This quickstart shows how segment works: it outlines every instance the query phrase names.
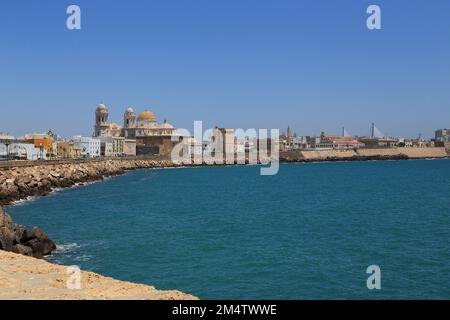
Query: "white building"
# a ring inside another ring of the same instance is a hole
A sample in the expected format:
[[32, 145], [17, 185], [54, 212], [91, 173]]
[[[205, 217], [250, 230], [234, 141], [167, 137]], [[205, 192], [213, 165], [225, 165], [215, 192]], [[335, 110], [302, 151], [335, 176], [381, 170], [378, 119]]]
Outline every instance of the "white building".
[[109, 137], [102, 137], [98, 138], [100, 141], [101, 146], [100, 148], [101, 150], [100, 155], [108, 157], [108, 156], [117, 157], [124, 156], [124, 148], [125, 138], [123, 137], [116, 137], [113, 136]]
[[4, 142], [0, 142], [0, 159], [4, 160], [8, 158], [18, 160], [47, 160], [47, 152], [44, 147], [44, 149], [36, 148], [34, 144], [30, 143], [26, 143], [14, 141], [6, 142], [2, 141]]
[[80, 148], [81, 152], [81, 156], [86, 157], [100, 157], [101, 155], [101, 143], [100, 139], [91, 137], [74, 136], [72, 140], [76, 146]]

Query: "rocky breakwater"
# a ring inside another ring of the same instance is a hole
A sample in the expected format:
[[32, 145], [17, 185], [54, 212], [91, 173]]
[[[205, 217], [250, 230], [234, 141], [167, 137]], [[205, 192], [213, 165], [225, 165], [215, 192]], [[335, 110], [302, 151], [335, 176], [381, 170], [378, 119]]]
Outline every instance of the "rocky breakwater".
[[52, 251], [56, 249], [55, 243], [49, 239], [47, 234], [38, 227], [33, 227], [31, 230], [27, 229], [22, 225], [14, 223], [10, 215], [4, 212], [0, 206], [0, 250], [10, 251], [21, 254], [38, 258], [43, 258], [43, 256], [51, 254]]
[[170, 167], [175, 165], [169, 160], [133, 160], [121, 159], [119, 160], [108, 160], [85, 162], [78, 162], [48, 165], [44, 163], [23, 167], [13, 167], [4, 169], [0, 169], [0, 205], [8, 205], [15, 201], [24, 199], [30, 196], [44, 196], [50, 193], [56, 188], [62, 188], [84, 183], [103, 179], [105, 177], [123, 174], [125, 171], [143, 168]]

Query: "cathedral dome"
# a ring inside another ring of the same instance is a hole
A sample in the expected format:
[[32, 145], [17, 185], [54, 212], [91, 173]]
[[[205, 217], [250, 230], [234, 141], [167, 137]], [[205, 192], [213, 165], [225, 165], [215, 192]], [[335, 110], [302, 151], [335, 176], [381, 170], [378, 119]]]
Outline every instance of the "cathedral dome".
[[161, 123], [161, 128], [168, 129], [174, 129], [174, 128], [171, 124], [166, 121], [162, 124]]
[[141, 112], [138, 118], [138, 120], [143, 120], [156, 121], [156, 117], [154, 113], [150, 111], [146, 110], [142, 112]]
[[116, 130], [121, 129], [120, 125], [116, 123], [112, 123], [111, 125], [111, 129]]

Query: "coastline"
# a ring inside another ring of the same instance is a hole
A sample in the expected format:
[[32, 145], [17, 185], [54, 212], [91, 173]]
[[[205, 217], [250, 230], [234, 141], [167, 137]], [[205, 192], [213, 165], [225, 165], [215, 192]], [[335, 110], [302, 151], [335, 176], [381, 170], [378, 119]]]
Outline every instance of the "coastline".
[[81, 271], [80, 289], [69, 289], [66, 284], [71, 283], [71, 277], [74, 273], [68, 271], [67, 266], [50, 263], [42, 259], [38, 259], [0, 250], [0, 300], [115, 300], [197, 300], [199, 299], [195, 296], [175, 290], [158, 290], [154, 287], [142, 284], [137, 284], [102, 276], [92, 272]]
[[[112, 158], [88, 160], [84, 159], [76, 160], [53, 160], [45, 162], [34, 161], [18, 162], [11, 162], [8, 167], [5, 163], [0, 163], [0, 206], [7, 206], [30, 197], [45, 196], [58, 190], [103, 180], [109, 177], [120, 175], [132, 170], [156, 168], [176, 168], [209, 166], [205, 164], [175, 164], [170, 159], [154, 158], [122, 158], [116, 159]], [[332, 161], [359, 161], [382, 160], [402, 160], [436, 158], [448, 158], [449, 156], [444, 148], [386, 148], [382, 149], [334, 150], [310, 151], [288, 151], [280, 152], [279, 163], [290, 163], [294, 162], [301, 163]], [[234, 166], [238, 164], [217, 164], [214, 166]]]
[[[138, 284], [134, 284], [108, 278], [89, 272], [82, 272], [88, 278], [85, 291], [72, 290], [68, 291], [63, 286], [67, 278], [66, 267], [33, 258], [23, 257], [17, 254], [0, 250], [0, 299], [147, 299], [196, 299], [196, 297], [176, 291], [158, 291], [154, 287]], [[12, 195], [20, 198], [13, 201], [8, 200], [8, 204], [31, 197], [44, 196], [61, 189], [80, 186], [113, 176], [120, 175], [132, 170], [150, 168], [155, 169], [193, 167], [198, 167], [202, 165], [177, 165], [168, 160], [158, 159], [104, 159], [100, 161], [85, 161], [56, 164], [43, 164], [38, 162], [31, 166], [15, 166], [6, 169], [0, 168], [0, 187], [11, 188], [12, 181], [17, 192]], [[424, 152], [422, 157], [409, 157], [404, 154], [378, 154], [367, 156], [349, 157], [349, 152], [323, 151], [319, 153], [320, 157], [308, 157], [308, 151], [292, 153], [281, 153], [280, 162], [287, 163], [303, 163], [349, 161], [397, 160], [439, 158], [448, 158], [444, 150], [433, 150], [433, 152]], [[35, 283], [35, 269], [39, 277], [39, 285]], [[2, 188], [0, 188], [0, 198], [2, 195]], [[95, 291], [94, 287], [103, 289]], [[33, 265], [29, 268], [23, 266]]]

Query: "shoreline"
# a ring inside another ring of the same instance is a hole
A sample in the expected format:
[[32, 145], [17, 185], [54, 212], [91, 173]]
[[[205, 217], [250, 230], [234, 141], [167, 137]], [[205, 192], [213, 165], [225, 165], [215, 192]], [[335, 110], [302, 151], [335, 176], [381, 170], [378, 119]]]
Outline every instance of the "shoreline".
[[[153, 287], [142, 284], [135, 284], [106, 277], [90, 272], [82, 272], [88, 279], [86, 290], [77, 291], [69, 290], [60, 286], [68, 276], [63, 272], [67, 267], [59, 264], [14, 253], [0, 250], [0, 299], [198, 299], [197, 297], [177, 291], [158, 291]], [[189, 168], [202, 167], [211, 165], [187, 164], [175, 164], [168, 160], [156, 159], [105, 159], [90, 162], [84, 161], [57, 164], [53, 163], [49, 164], [36, 163], [32, 166], [14, 166], [8, 169], [0, 168], [0, 207], [4, 205], [10, 206], [19, 205], [23, 202], [33, 201], [37, 197], [56, 193], [62, 190], [80, 187], [137, 170], [146, 169]], [[352, 156], [348, 158], [348, 153], [322, 152], [323, 157], [309, 157], [304, 154], [298, 152], [280, 154], [280, 163], [296, 163], [300, 164], [313, 163], [367, 161], [410, 160], [442, 159], [449, 158], [447, 154], [439, 156], [428, 155], [421, 157], [409, 157], [401, 154], [391, 155]], [[39, 283], [45, 283], [44, 287], [33, 282], [35, 269], [43, 268], [37, 272], [41, 279]], [[5, 186], [10, 188], [15, 186], [10, 198], [3, 198]], [[94, 291], [93, 287], [100, 287], [104, 284], [108, 284], [101, 290]], [[22, 267], [23, 263], [34, 265], [29, 269]], [[236, 163], [222, 166], [241, 166]], [[7, 269], [3, 266], [8, 262]], [[223, 165], [213, 165], [218, 168]], [[16, 278], [20, 273], [22, 278]], [[17, 292], [27, 292], [22, 295]], [[297, 157], [290, 157], [293, 153]]]
[[[132, 171], [143, 169], [189, 168], [215, 166], [240, 166], [249, 164], [217, 164], [213, 165], [205, 164], [175, 164], [171, 160], [159, 158], [121, 158], [117, 159], [105, 158], [107, 159], [77, 160], [62, 160], [59, 164], [56, 159], [48, 162], [34, 162], [18, 163], [11, 162], [9, 167], [3, 163], [0, 167], [0, 206], [10, 206], [16, 202], [25, 200], [31, 197], [46, 196], [58, 190], [79, 186], [100, 181]], [[392, 148], [388, 149], [339, 150], [317, 151], [292, 151], [280, 152], [279, 163], [303, 163], [334, 162], [404, 160], [421, 159], [435, 159], [450, 158], [444, 148]]]
[[118, 280], [87, 271], [80, 271], [80, 288], [74, 287], [73, 276], [77, 271], [66, 266], [48, 262], [44, 260], [0, 250], [0, 300], [199, 300], [195, 296], [175, 290], [158, 290], [152, 286]]

